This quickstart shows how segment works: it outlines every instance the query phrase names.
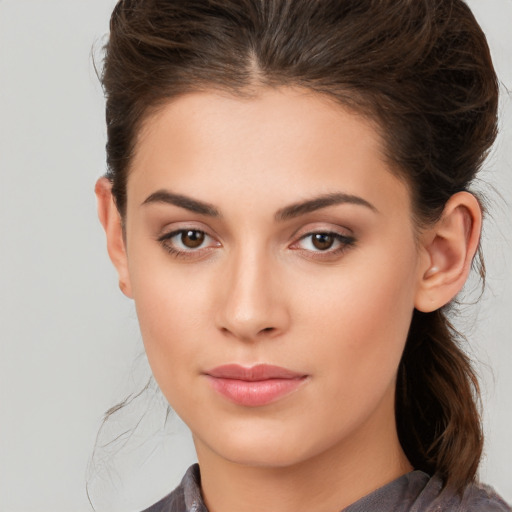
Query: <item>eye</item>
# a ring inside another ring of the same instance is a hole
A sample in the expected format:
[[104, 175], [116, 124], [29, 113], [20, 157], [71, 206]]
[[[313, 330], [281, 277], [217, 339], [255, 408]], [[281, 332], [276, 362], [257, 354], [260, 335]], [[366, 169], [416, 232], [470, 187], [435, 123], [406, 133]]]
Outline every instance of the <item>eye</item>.
[[331, 248], [337, 240], [333, 234], [327, 233], [316, 233], [307, 237], [310, 238], [311, 245], [315, 248], [321, 251], [327, 250]]
[[189, 230], [185, 231], [182, 231], [180, 235], [177, 235], [181, 244], [185, 247], [189, 249], [195, 249], [201, 246], [204, 242], [206, 238], [205, 233], [200, 231], [194, 230]]
[[291, 248], [316, 253], [326, 253], [326, 255], [335, 255], [347, 249], [347, 248], [355, 243], [355, 239], [335, 232], [316, 232], [314, 233], [309, 233], [301, 237]]
[[179, 229], [161, 236], [158, 240], [167, 251], [173, 255], [187, 257], [191, 253], [197, 253], [204, 249], [220, 246], [221, 245], [203, 231], [195, 229]]

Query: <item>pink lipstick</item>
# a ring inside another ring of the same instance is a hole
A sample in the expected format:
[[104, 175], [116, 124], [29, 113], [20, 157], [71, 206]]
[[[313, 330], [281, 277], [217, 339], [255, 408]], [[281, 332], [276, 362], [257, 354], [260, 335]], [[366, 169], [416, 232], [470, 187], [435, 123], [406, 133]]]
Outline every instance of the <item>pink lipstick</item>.
[[266, 405], [272, 403], [296, 390], [307, 379], [307, 375], [302, 374], [277, 366], [262, 364], [251, 367], [246, 367], [235, 364], [230, 364], [217, 367], [205, 372], [212, 388], [231, 401], [242, 406], [255, 407]]

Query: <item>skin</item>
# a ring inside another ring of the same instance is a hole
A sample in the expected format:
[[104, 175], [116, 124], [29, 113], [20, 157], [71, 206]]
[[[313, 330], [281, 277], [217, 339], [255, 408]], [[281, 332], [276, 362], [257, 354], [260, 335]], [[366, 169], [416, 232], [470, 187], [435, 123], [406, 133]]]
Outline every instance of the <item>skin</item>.
[[[464, 192], [451, 198], [439, 223], [419, 231], [413, 224], [409, 188], [391, 172], [381, 153], [382, 142], [372, 123], [319, 96], [298, 88], [262, 90], [248, 100], [212, 92], [192, 93], [171, 102], [147, 120], [139, 136], [128, 182], [125, 233], [110, 194], [110, 182], [98, 180], [99, 217], [106, 229], [109, 253], [118, 271], [122, 292], [134, 298], [147, 355], [157, 383], [173, 408], [191, 428], [200, 464], [204, 499], [210, 511], [336, 511], [412, 469], [398, 441], [394, 416], [395, 378], [414, 308], [429, 312], [447, 303], [462, 288], [478, 243], [481, 215], [476, 198]], [[265, 363], [281, 366], [308, 376], [296, 390], [271, 404], [251, 408], [231, 402], [212, 388], [204, 374], [210, 369], [229, 362], [249, 366]], [[282, 220], [284, 208], [328, 194], [343, 194], [344, 201]], [[219, 215], [194, 212], [161, 199], [163, 191], [206, 203]], [[161, 239], [181, 229], [205, 232], [204, 242], [196, 248], [184, 246], [180, 235]], [[328, 249], [314, 245], [314, 233], [334, 233], [339, 236]], [[187, 251], [178, 256], [168, 250]]]

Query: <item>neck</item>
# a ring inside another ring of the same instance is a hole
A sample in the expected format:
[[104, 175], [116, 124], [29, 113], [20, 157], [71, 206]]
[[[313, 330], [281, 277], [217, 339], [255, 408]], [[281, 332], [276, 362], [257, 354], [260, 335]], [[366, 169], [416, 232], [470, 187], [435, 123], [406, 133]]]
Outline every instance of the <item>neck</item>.
[[335, 512], [341, 510], [371, 492], [412, 470], [399, 442], [394, 417], [383, 425], [381, 419], [372, 418], [354, 434], [337, 445], [313, 457], [285, 466], [253, 466], [226, 460], [195, 439], [198, 458], [200, 464], [202, 493], [209, 512], [233, 512], [243, 510], [247, 512], [304, 512], [314, 510], [318, 512]]

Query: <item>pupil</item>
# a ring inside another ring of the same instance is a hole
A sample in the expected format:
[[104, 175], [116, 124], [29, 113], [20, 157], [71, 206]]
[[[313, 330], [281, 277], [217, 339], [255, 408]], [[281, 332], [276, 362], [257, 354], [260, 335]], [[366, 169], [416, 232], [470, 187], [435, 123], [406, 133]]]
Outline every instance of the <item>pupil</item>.
[[334, 242], [334, 237], [331, 235], [318, 233], [320, 234], [315, 234], [313, 237], [313, 244], [316, 248], [320, 250], [324, 250], [328, 249], [332, 246]]
[[186, 247], [191, 248], [197, 248], [204, 242], [205, 234], [199, 231], [187, 231], [182, 234], [182, 242]]

